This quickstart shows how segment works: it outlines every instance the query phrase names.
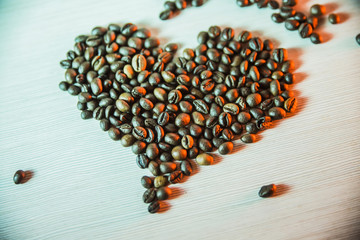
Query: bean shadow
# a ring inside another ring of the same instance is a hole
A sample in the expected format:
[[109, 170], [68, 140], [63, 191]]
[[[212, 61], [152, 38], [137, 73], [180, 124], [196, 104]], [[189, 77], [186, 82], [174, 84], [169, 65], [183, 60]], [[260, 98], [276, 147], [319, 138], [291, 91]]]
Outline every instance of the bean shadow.
[[334, 2], [330, 2], [332, 3], [326, 3], [322, 5], [325, 6], [326, 10], [326, 15], [327, 15], [334, 12], [335, 10], [339, 8], [339, 4]]
[[350, 14], [342, 12], [341, 13], [337, 13], [338, 17], [339, 15], [340, 20], [339, 24], [346, 22], [350, 17]]
[[171, 208], [171, 204], [165, 201], [159, 201], [160, 207], [158, 212], [156, 213], [160, 214], [164, 213], [170, 210]]
[[168, 187], [171, 189], [172, 193], [169, 198], [168, 200], [172, 200], [177, 198], [184, 194], [185, 192], [182, 188], [171, 186], [172, 187]]
[[272, 196], [274, 197], [278, 197], [287, 193], [291, 190], [291, 186], [290, 186], [286, 184], [277, 184], [276, 187], [276, 191], [274, 195]]
[[28, 171], [25, 171], [25, 177], [21, 183], [23, 184], [28, 182], [29, 180], [33, 178], [34, 174], [34, 171], [30, 170], [26, 170]]

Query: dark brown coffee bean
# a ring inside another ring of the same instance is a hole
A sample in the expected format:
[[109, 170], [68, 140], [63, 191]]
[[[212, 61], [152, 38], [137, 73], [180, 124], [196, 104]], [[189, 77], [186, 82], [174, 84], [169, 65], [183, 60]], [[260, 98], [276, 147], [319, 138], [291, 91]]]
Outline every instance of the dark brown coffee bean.
[[202, 138], [200, 138], [198, 144], [200, 149], [205, 152], [211, 152], [212, 150], [212, 144], [209, 140]]
[[232, 119], [231, 115], [229, 113], [225, 112], [224, 112], [220, 114], [219, 117], [218, 121], [221, 126], [225, 127], [229, 127], [231, 125]]
[[276, 23], [282, 23], [285, 19], [278, 13], [273, 13], [271, 16], [272, 21], [274, 21]]
[[284, 103], [284, 109], [289, 112], [294, 112], [296, 110], [297, 104], [297, 99], [293, 97], [291, 97], [287, 99]]
[[148, 145], [146, 149], [146, 155], [149, 159], [153, 160], [157, 158], [159, 154], [159, 152], [158, 145], [155, 143], [152, 143], [148, 144]]
[[311, 6], [310, 10], [310, 14], [313, 16], [321, 16], [325, 14], [326, 10], [325, 6], [319, 4], [315, 4]]
[[285, 118], [286, 114], [285, 110], [283, 108], [279, 107], [274, 107], [270, 109], [269, 110], [269, 115], [272, 119], [277, 120], [275, 119], [280, 119]]
[[136, 162], [139, 167], [140, 168], [144, 169], [148, 167], [150, 161], [148, 157], [144, 154], [140, 154], [136, 156]]
[[232, 152], [233, 148], [233, 143], [231, 142], [225, 142], [219, 146], [218, 152], [222, 155], [228, 154]]
[[310, 39], [312, 43], [317, 44], [322, 43], [323, 41], [321, 36], [317, 33], [314, 33], [314, 32], [310, 35]]
[[183, 147], [183, 148], [188, 149], [189, 149], [193, 147], [194, 143], [193, 137], [189, 135], [186, 135], [182, 137], [181, 143]]
[[173, 148], [171, 152], [172, 156], [175, 160], [185, 160], [187, 156], [187, 151], [181, 146], [177, 146]]
[[[193, 170], [192, 171], [192, 167], [189, 161], [182, 161], [180, 165], [181, 172], [185, 175], [188, 176], [190, 176]], [[171, 182], [173, 181], [168, 180]]]
[[306, 38], [310, 36], [312, 33], [313, 29], [311, 24], [307, 23], [302, 23], [299, 28], [299, 33], [302, 38]]
[[202, 100], [200, 99], [196, 99], [198, 100], [193, 101], [193, 104], [196, 110], [201, 113], [206, 114], [210, 113], [209, 112], [209, 108], [207, 104]]
[[287, 60], [287, 58], [288, 54], [286, 49], [281, 48], [279, 49], [275, 49], [273, 52], [272, 56], [275, 62], [280, 63], [282, 63]]
[[[173, 184], [180, 183], [182, 181], [183, 177], [183, 172], [181, 171], [175, 171], [171, 173], [168, 178], [168, 181]], [[183, 164], [183, 162], [187, 163], [186, 162], [188, 161], [183, 161], [181, 164]]]
[[161, 188], [157, 189], [156, 194], [158, 200], [165, 200], [169, 198], [169, 197], [172, 193], [171, 189], [167, 187], [159, 187]]
[[205, 153], [201, 153], [203, 154], [199, 154], [196, 158], [196, 162], [200, 165], [212, 165], [214, 161], [213, 157], [212, 156], [212, 155]]
[[15, 184], [19, 184], [23, 183], [26, 177], [26, 172], [22, 170], [18, 170], [18, 172], [17, 170], [13, 177], [13, 180]]
[[142, 198], [143, 198], [144, 203], [149, 203], [154, 201], [155, 199], [156, 201], [156, 190], [153, 188], [149, 188], [151, 189], [147, 189], [144, 193]]
[[226, 128], [222, 131], [222, 135], [223, 139], [225, 139], [227, 141], [232, 141], [234, 139], [234, 135], [232, 131], [228, 128]]
[[289, 19], [285, 21], [285, 28], [291, 31], [297, 30], [298, 29], [300, 24], [299, 21], [295, 20], [289, 20]]
[[243, 141], [245, 143], [251, 143], [255, 142], [256, 138], [254, 134], [245, 134], [241, 137], [241, 141]]
[[[149, 171], [150, 171], [153, 176], [157, 176], [161, 174], [160, 173], [159, 164], [155, 161], [150, 161], [150, 162], [148, 166]], [[154, 184], [155, 188], [159, 183], [159, 179], [157, 179], [157, 183], [156, 183], [157, 185], [155, 185], [155, 178], [154, 180]]]
[[164, 126], [169, 122], [170, 118], [170, 116], [168, 112], [162, 112], [159, 116], [157, 120], [158, 120], [158, 124], [162, 126]]
[[256, 126], [259, 130], [263, 130], [268, 128], [270, 127], [272, 123], [271, 122], [271, 118], [267, 116], [263, 116], [265, 117], [262, 117], [256, 120]]
[[263, 198], [270, 197], [276, 192], [276, 186], [275, 184], [272, 184], [268, 185], [262, 186], [258, 194], [259, 196]]
[[153, 187], [153, 182], [152, 178], [151, 178], [147, 176], [143, 176], [141, 179], [141, 185], [145, 188], [149, 189]]
[[160, 165], [160, 170], [163, 174], [170, 173], [174, 172], [176, 168], [176, 164], [173, 162], [162, 162]]
[[[151, 203], [148, 207], [148, 212], [151, 213], [155, 213], [159, 211], [160, 207], [160, 203], [157, 201], [155, 201]], [[164, 20], [163, 18], [160, 19]]]
[[147, 132], [145, 128], [138, 126], [137, 126], [133, 128], [132, 133], [135, 138], [139, 140], [142, 140], [146, 138], [147, 136]]
[[141, 141], [136, 141], [132, 146], [132, 152], [135, 154], [140, 154], [145, 152], [146, 147], [146, 143]]

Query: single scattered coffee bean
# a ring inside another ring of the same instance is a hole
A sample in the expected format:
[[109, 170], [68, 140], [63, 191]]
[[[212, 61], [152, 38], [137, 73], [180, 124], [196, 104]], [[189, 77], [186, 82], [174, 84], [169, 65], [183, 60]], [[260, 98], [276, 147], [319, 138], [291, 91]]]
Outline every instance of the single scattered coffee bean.
[[151, 203], [148, 207], [148, 212], [151, 213], [155, 213], [159, 211], [160, 207], [160, 203], [157, 201], [155, 201]]
[[328, 16], [328, 21], [332, 24], [336, 24], [340, 22], [340, 18], [339, 15], [333, 13]]
[[141, 184], [143, 187], [148, 189], [153, 187], [153, 182], [152, 178], [151, 178], [147, 176], [143, 176], [141, 179]]
[[156, 194], [158, 200], [165, 200], [169, 198], [172, 193], [171, 189], [168, 187], [159, 187], [161, 188], [157, 189]]
[[196, 162], [200, 165], [212, 165], [214, 160], [212, 156], [211, 155], [206, 153], [202, 153], [197, 156], [195, 160], [196, 160]]
[[310, 10], [310, 14], [313, 16], [321, 16], [325, 14], [326, 10], [325, 6], [319, 4], [315, 4], [311, 6]]
[[273, 195], [276, 191], [276, 186], [275, 184], [272, 184], [268, 185], [262, 186], [258, 194], [260, 197], [265, 198], [273, 196]]
[[20, 170], [16, 171], [16, 172], [13, 177], [13, 180], [15, 184], [19, 184], [23, 183], [24, 179], [26, 178], [26, 174], [25, 171], [21, 170]]
[[313, 29], [311, 24], [307, 23], [302, 23], [298, 29], [299, 31], [299, 33], [302, 38], [306, 38], [310, 36], [312, 33]]
[[285, 19], [278, 13], [273, 13], [271, 16], [272, 21], [276, 23], [282, 23]]

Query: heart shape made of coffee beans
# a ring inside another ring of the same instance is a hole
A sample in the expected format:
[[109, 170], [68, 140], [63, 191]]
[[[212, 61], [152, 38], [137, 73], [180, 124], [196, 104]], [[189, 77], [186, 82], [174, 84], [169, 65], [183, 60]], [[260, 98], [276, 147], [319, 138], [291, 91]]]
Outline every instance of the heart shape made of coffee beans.
[[245, 143], [253, 143], [256, 138], [254, 134], [269, 127], [273, 120], [284, 118], [288, 112], [295, 112], [297, 101], [288, 85], [293, 83], [294, 62], [287, 59], [287, 50], [282, 48], [274, 49], [270, 40], [263, 41], [244, 30], [235, 38], [233, 28], [221, 28], [213, 25], [206, 31], [200, 32], [197, 38], [200, 45], [193, 49], [185, 48], [181, 57], [173, 58], [179, 46], [170, 43], [161, 49], [159, 39], [151, 36], [151, 32], [145, 28], [138, 29], [135, 24], [128, 23], [121, 27], [111, 23], [108, 28], [96, 27], [91, 31], [91, 35], [80, 35], [76, 37], [74, 49], [67, 52], [67, 59], [60, 62], [61, 66], [66, 69], [65, 78], [59, 85], [60, 89], [78, 97], [78, 108], [83, 119], [95, 118], [100, 121], [100, 126], [114, 140], [119, 140], [124, 147], [130, 147], [137, 156], [136, 163], [142, 169], [148, 168], [153, 177], [144, 176], [141, 180], [142, 185], [147, 189], [143, 196], [143, 201], [150, 204], [147, 210], [151, 213], [157, 212], [160, 207], [159, 200], [166, 200], [171, 194], [171, 189], [167, 185], [181, 182], [184, 177], [192, 174], [192, 166], [189, 159], [195, 159], [199, 165], [211, 165], [214, 157], [208, 152], [213, 152], [217, 149], [219, 154], [229, 154], [233, 149], [233, 139], [238, 136]]

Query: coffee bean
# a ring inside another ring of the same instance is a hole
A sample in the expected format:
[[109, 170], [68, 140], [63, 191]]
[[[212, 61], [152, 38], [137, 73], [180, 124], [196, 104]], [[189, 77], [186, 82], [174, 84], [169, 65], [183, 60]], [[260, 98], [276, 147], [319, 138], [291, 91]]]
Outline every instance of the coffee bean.
[[202, 153], [197, 156], [195, 160], [196, 160], [196, 162], [200, 165], [212, 165], [214, 161], [213, 157], [209, 154], [206, 153]]
[[[151, 173], [153, 176], [157, 176], [161, 174], [160, 173], [159, 164], [155, 161], [150, 161], [149, 165], [148, 163], [148, 168]], [[155, 184], [155, 179], [154, 181], [154, 186]]]
[[280, 6], [280, 4], [275, 0], [269, 0], [268, 5], [271, 9], [278, 9]]
[[360, 34], [358, 34], [355, 38], [355, 39], [359, 46], [360, 44]]
[[200, 138], [198, 144], [199, 147], [202, 151], [207, 152], [211, 152], [212, 150], [212, 145], [210, 141], [206, 139], [202, 138]]
[[314, 33], [314, 32], [310, 35], [310, 39], [312, 43], [317, 44], [322, 43], [322, 41], [323, 41], [321, 36], [317, 33]]
[[[192, 167], [189, 161], [182, 161], [180, 165], [181, 172], [185, 175], [188, 176], [190, 176], [192, 172]], [[172, 181], [170, 181], [172, 184], [173, 179]], [[182, 177], [181, 178], [182, 180]]]
[[269, 110], [269, 115], [272, 119], [276, 120], [277, 119], [281, 119], [285, 117], [286, 115], [286, 113], [284, 109], [280, 107], [274, 107], [270, 109]]
[[[147, 132], [145, 128], [138, 126], [137, 126], [133, 128], [132, 133], [132, 134], [136, 139], [141, 140], [145, 139], [147, 136]], [[138, 124], [141, 125], [143, 124]]]
[[265, 117], [262, 117], [256, 120], [256, 126], [259, 130], [263, 130], [269, 128], [271, 125], [271, 118], [267, 116], [263, 116]]
[[[175, 171], [171, 173], [168, 178], [168, 181], [173, 184], [180, 183], [182, 181], [183, 177], [183, 172], [181, 171]], [[181, 163], [186, 162], [188, 161], [184, 161]]]
[[196, 99], [198, 100], [193, 101], [193, 104], [196, 110], [201, 113], [206, 114], [210, 113], [209, 112], [209, 108], [207, 104], [202, 100], [200, 99]]
[[145, 152], [146, 147], [146, 143], [142, 141], [136, 141], [132, 146], [132, 152], [135, 154], [140, 154]]
[[226, 27], [228, 28], [224, 28], [221, 33], [220, 36], [221, 39], [225, 41], [227, 41], [231, 40], [234, 36], [234, 30], [232, 28]]
[[256, 138], [254, 134], [245, 134], [241, 137], [241, 141], [243, 141], [245, 143], [251, 143], [255, 142]]
[[325, 6], [319, 4], [315, 4], [311, 6], [310, 10], [310, 14], [313, 16], [321, 16], [325, 14], [326, 10]]
[[224, 105], [223, 110], [223, 111], [232, 115], [237, 115], [239, 112], [239, 108], [236, 104], [232, 103], [228, 103]]
[[253, 50], [258, 52], [263, 50], [263, 43], [261, 39], [257, 37], [250, 39], [249, 43], [248, 43], [250, 48]]
[[143, 198], [144, 203], [150, 203], [154, 201], [155, 199], [156, 201], [156, 190], [154, 188], [151, 188], [147, 189], [144, 193], [142, 198]]
[[236, 0], [237, 5], [240, 7], [245, 7], [250, 5], [249, 0]]
[[166, 10], [160, 13], [160, 16], [159, 16], [161, 20], [166, 20], [172, 18], [173, 14], [173, 11], [169, 9]]
[[302, 38], [306, 38], [310, 36], [312, 33], [313, 29], [311, 24], [307, 23], [302, 23], [299, 28], [299, 33]]
[[168, 181], [166, 177], [164, 176], [157, 176], [156, 178], [155, 176], [154, 183], [154, 187], [157, 188], [163, 187], [167, 185]]
[[127, 134], [125, 135], [121, 138], [121, 142], [122, 146], [127, 147], [133, 146], [132, 145], [135, 141], [135, 139], [131, 134]]
[[295, 20], [289, 20], [289, 19], [285, 21], [285, 28], [291, 31], [297, 30], [298, 29], [300, 24], [299, 21]]
[[153, 182], [152, 178], [151, 178], [147, 176], [143, 176], [141, 179], [141, 185], [145, 188], [149, 189], [153, 187]]
[[139, 54], [135, 55], [132, 59], [132, 67], [136, 72], [140, 72], [145, 70], [146, 69], [146, 65], [147, 63], [145, 57], [142, 55]]
[[183, 147], [183, 148], [188, 149], [192, 148], [194, 144], [194, 140], [193, 140], [192, 136], [188, 135], [186, 135], [182, 137], [181, 143]]
[[276, 23], [282, 23], [285, 19], [278, 13], [273, 13], [271, 16], [272, 21], [274, 21]]
[[284, 109], [289, 112], [294, 112], [297, 106], [297, 99], [293, 97], [291, 97], [287, 99], [284, 103]]
[[174, 146], [180, 144], [180, 136], [178, 134], [174, 133], [167, 133], [165, 136], [164, 141], [165, 139], [165, 142], [169, 144]]
[[333, 13], [328, 16], [328, 21], [332, 24], [336, 24], [340, 22], [340, 18], [339, 15]]
[[18, 170], [18, 172], [17, 170], [13, 177], [13, 180], [15, 184], [19, 184], [23, 183], [26, 177], [26, 172], [22, 170]]
[[226, 127], [230, 126], [232, 121], [232, 118], [230, 114], [226, 112], [222, 112], [219, 116], [219, 117], [218, 121], [221, 126]]
[[156, 195], [158, 200], [165, 200], [169, 198], [169, 197], [172, 193], [171, 189], [167, 187], [163, 187], [159, 188], [156, 192]]
[[272, 56], [275, 62], [280, 63], [282, 63], [287, 60], [287, 58], [288, 54], [286, 49], [281, 48], [279, 49], [275, 49], [273, 52]]
[[[160, 203], [157, 201], [155, 201], [151, 203], [148, 207], [148, 212], [151, 213], [155, 213], [159, 211], [160, 207]], [[162, 20], [164, 20], [163, 18]]]
[[174, 172], [176, 168], [176, 164], [172, 162], [162, 162], [160, 165], [160, 170], [163, 174], [170, 173]]
[[259, 104], [260, 104], [262, 99], [261, 95], [257, 93], [253, 93], [253, 94], [248, 95], [246, 99], [247, 104], [251, 107], [255, 107]]
[[185, 160], [187, 156], [187, 151], [181, 146], [177, 146], [173, 148], [171, 152], [172, 156], [175, 160]]
[[231, 142], [225, 142], [221, 144], [218, 149], [218, 152], [222, 155], [228, 154], [232, 152], [233, 148], [233, 143]]
[[272, 184], [268, 185], [262, 186], [258, 194], [259, 196], [263, 198], [270, 197], [276, 192], [276, 186], [275, 184]]
[[144, 154], [139, 154], [138, 156], [137, 154], [136, 161], [137, 165], [141, 168], [143, 169], [148, 167], [150, 161], [148, 157]]
[[105, 119], [102, 119], [100, 122], [100, 128], [104, 131], [108, 131], [110, 127], [110, 123], [109, 120]]
[[120, 140], [121, 134], [119, 130], [117, 128], [111, 127], [108, 132], [109, 135], [111, 139], [116, 140]]
[[148, 145], [146, 149], [146, 155], [149, 159], [153, 160], [159, 155], [159, 151], [158, 147], [156, 143], [152, 143], [148, 144]]

